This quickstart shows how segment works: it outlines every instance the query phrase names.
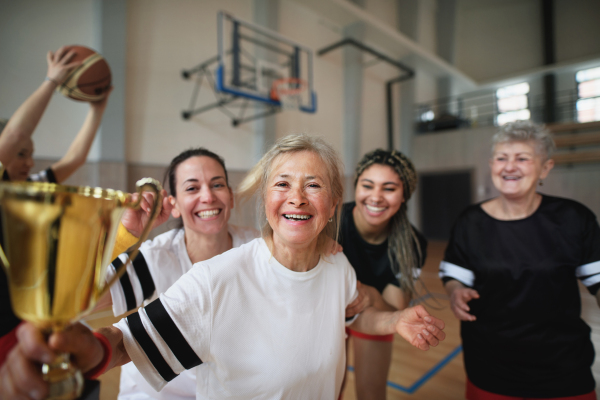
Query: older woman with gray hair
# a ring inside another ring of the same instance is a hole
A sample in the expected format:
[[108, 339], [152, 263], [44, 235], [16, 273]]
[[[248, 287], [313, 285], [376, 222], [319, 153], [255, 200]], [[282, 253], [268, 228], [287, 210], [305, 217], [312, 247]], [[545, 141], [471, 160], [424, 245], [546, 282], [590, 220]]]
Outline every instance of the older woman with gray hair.
[[496, 399], [552, 398], [589, 400], [596, 399], [594, 378], [590, 370], [595, 356], [588, 325], [580, 318], [581, 308], [578, 279], [600, 300], [600, 228], [595, 216], [588, 208], [572, 200], [544, 195], [536, 191], [553, 167], [552, 155], [554, 144], [549, 131], [526, 120], [504, 125], [494, 137], [490, 162], [492, 182], [501, 194], [497, 197], [469, 207], [461, 214], [454, 227], [440, 270], [455, 316], [460, 320], [467, 380], [466, 399], [471, 400]]
[[321, 139], [302, 135], [283, 137], [270, 149], [242, 183], [241, 194], [248, 198], [256, 194], [263, 205], [260, 209], [263, 219], [262, 237], [209, 260], [198, 263], [159, 298], [113, 326], [98, 330], [95, 336], [80, 325], [50, 337], [48, 346], [32, 325], [25, 325], [18, 333], [20, 342], [0, 372], [0, 393], [29, 395], [33, 391], [43, 396], [49, 389], [31, 362], [42, 361], [54, 351], [68, 351], [81, 369], [94, 376], [111, 367], [133, 361], [147, 381], [157, 390], [184, 370], [197, 366], [197, 398], [292, 399], [334, 399], [338, 397], [345, 368], [345, 326], [372, 334], [398, 333], [413, 345], [425, 351], [445, 338], [443, 321], [431, 316], [420, 306], [394, 312], [381, 312], [369, 307], [350, 320], [345, 318], [345, 308], [357, 297], [356, 276], [344, 254], [328, 255], [328, 244], [337, 237], [342, 197], [341, 163], [332, 148]]

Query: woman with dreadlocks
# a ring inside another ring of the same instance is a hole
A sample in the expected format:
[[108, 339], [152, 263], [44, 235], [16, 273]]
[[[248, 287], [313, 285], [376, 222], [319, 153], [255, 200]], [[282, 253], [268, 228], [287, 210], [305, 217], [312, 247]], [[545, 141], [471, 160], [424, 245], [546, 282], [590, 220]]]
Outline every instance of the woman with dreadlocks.
[[[411, 161], [402, 153], [378, 149], [365, 155], [357, 165], [355, 180], [355, 201], [343, 204], [340, 237], [341, 245], [372, 305], [383, 311], [401, 310], [407, 307], [415, 290], [415, 281], [425, 260], [427, 241], [408, 221], [406, 203], [416, 189], [417, 178], [415, 169]], [[347, 329], [353, 348], [357, 399], [385, 399], [387, 378], [390, 365], [394, 335], [374, 336]], [[360, 309], [348, 310], [347, 316]]]

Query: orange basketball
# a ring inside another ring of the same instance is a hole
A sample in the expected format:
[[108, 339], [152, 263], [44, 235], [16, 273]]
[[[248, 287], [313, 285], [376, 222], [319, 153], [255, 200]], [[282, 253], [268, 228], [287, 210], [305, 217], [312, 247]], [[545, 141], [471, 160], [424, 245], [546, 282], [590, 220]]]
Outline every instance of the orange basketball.
[[109, 65], [103, 57], [93, 50], [84, 46], [74, 45], [68, 47], [68, 50], [74, 49], [76, 54], [69, 62], [82, 61], [81, 65], [73, 69], [69, 74], [65, 80], [56, 90], [66, 96], [75, 100], [89, 102], [98, 101], [104, 98], [111, 85], [111, 73]]

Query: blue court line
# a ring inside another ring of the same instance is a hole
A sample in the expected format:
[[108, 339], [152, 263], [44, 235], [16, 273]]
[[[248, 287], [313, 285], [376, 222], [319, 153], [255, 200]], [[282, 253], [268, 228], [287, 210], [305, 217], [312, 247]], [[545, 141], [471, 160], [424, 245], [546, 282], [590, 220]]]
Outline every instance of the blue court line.
[[[415, 392], [424, 384], [438, 372], [455, 357], [462, 351], [462, 345], [460, 345], [456, 348], [431, 369], [409, 387], [405, 387], [399, 384], [389, 381], [387, 383], [388, 386], [392, 388], [409, 394], [413, 394]], [[348, 370], [352, 372], [354, 371], [354, 366], [348, 366]]]

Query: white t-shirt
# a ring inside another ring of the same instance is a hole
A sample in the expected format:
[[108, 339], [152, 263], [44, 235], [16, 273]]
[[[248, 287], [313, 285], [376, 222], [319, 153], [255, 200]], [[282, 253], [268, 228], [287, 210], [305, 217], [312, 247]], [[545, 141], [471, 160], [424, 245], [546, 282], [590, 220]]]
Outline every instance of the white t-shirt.
[[197, 365], [197, 399], [334, 399], [338, 397], [345, 368], [345, 324], [345, 308], [357, 297], [355, 272], [342, 252], [323, 259], [309, 272], [294, 272], [281, 265], [271, 254], [263, 239], [257, 239], [206, 261], [195, 264], [192, 270], [151, 304], [114, 325], [123, 332], [125, 348], [136, 366], [153, 388], [160, 390], [170, 378], [184, 371], [184, 365]]
[[[140, 252], [132, 264], [128, 265], [126, 274], [110, 288], [113, 302], [113, 311], [115, 316], [137, 308], [152, 301], [176, 282], [179, 278], [190, 270], [193, 266], [187, 252], [185, 241], [184, 229], [174, 229], [143, 243], [140, 247]], [[196, 390], [196, 375], [194, 370], [185, 371], [178, 377], [170, 382], [160, 393], [155, 391], [141, 375], [133, 363], [129, 363], [121, 367], [119, 400], [143, 400], [156, 399], [175, 400], [194, 399]], [[228, 225], [228, 231], [232, 238], [233, 247], [237, 247], [260, 236], [256, 229], [239, 227], [232, 225]], [[128, 257], [125, 252], [109, 267], [108, 280], [116, 273], [114, 264], [128, 262]]]

